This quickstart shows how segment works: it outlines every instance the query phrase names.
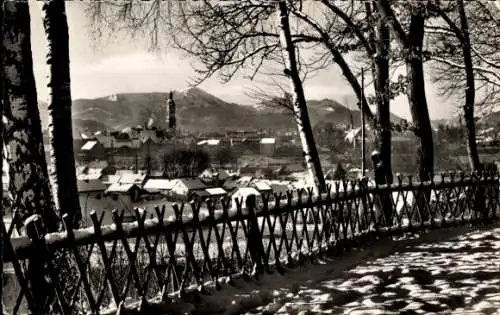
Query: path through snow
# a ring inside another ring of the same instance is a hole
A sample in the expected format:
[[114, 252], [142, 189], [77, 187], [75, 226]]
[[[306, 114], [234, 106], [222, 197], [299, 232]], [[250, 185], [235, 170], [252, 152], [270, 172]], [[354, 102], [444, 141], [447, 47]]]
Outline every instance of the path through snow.
[[329, 258], [289, 270], [283, 275], [278, 274], [266, 275], [259, 280], [250, 281], [236, 280], [234, 286], [225, 288], [208, 296], [204, 296], [191, 304], [191, 314], [373, 314], [500, 314], [500, 238], [500, 226], [487, 229], [455, 228], [443, 230], [435, 230], [412, 239], [398, 240], [381, 240], [369, 247], [343, 254], [337, 258]]

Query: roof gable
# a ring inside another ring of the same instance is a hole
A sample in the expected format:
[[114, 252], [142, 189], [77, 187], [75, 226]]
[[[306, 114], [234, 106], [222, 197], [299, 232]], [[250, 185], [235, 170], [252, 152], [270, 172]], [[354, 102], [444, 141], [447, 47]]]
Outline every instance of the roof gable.
[[200, 179], [196, 178], [180, 178], [179, 180], [178, 178], [177, 184], [181, 184], [186, 186], [189, 190], [204, 189], [206, 188], [206, 186]]
[[224, 195], [228, 193], [222, 188], [220, 187], [216, 187], [214, 188], [209, 188], [205, 189], [206, 192], [211, 195]]
[[106, 190], [106, 193], [127, 193], [135, 187], [138, 188], [138, 186], [132, 183], [128, 184], [113, 183], [113, 184], [109, 186]]
[[171, 190], [173, 186], [174, 186], [176, 182], [175, 180], [161, 179], [148, 179], [145, 184], [143, 188], [148, 191], [163, 190]]

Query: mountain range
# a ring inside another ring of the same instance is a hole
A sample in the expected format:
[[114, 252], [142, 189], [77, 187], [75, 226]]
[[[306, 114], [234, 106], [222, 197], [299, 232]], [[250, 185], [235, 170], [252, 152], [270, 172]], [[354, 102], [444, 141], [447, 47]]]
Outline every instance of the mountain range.
[[[193, 88], [183, 91], [173, 91], [173, 98], [176, 104], [176, 111], [177, 127], [194, 133], [203, 132], [215, 132], [227, 129], [260, 129], [283, 130], [296, 128], [293, 115], [289, 109], [266, 106], [266, 102], [262, 102], [257, 106], [244, 105], [227, 102], [199, 88]], [[122, 93], [94, 99], [79, 99], [73, 100], [73, 116], [74, 134], [89, 131], [93, 132], [104, 129], [113, 129], [118, 130], [127, 127], [146, 124], [151, 117], [158, 123], [164, 122], [166, 115], [166, 101], [169, 93], [155, 93]], [[356, 109], [351, 109], [332, 99], [325, 99], [321, 100], [308, 100], [308, 108], [310, 117], [313, 127], [329, 123], [336, 125], [341, 124], [350, 124], [352, 119], [355, 125], [360, 125], [360, 112]], [[43, 102], [39, 105], [43, 127], [47, 128], [48, 120], [47, 104]], [[392, 121], [399, 122], [401, 118], [392, 114]]]

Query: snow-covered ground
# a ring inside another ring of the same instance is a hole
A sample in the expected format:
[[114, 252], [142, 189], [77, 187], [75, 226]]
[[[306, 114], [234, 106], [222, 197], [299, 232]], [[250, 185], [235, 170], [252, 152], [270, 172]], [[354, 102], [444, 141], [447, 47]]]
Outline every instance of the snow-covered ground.
[[500, 227], [484, 230], [473, 230], [469, 228], [457, 228], [437, 230], [413, 238], [401, 240], [380, 240], [365, 248], [344, 254], [335, 259], [329, 258], [289, 270], [283, 275], [276, 274], [266, 275], [259, 280], [247, 282], [241, 279], [236, 280], [234, 286], [227, 287], [209, 296], [205, 296], [188, 307], [192, 314], [356, 314], [500, 314], [500, 238]]

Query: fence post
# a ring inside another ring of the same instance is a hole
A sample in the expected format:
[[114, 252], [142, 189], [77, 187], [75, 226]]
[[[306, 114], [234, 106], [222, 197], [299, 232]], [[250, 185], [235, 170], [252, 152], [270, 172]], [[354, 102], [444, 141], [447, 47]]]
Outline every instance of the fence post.
[[35, 314], [43, 314], [51, 292], [52, 292], [50, 284], [45, 277], [46, 273], [45, 267], [46, 261], [44, 238], [45, 233], [42, 221], [41, 216], [36, 214], [29, 217], [25, 222], [27, 236], [32, 240], [32, 248], [27, 271], [28, 289], [31, 295], [34, 299], [34, 309], [30, 310]]
[[246, 200], [246, 206], [248, 210], [248, 233], [247, 248], [248, 248], [253, 262], [256, 270], [255, 276], [256, 275], [263, 273], [263, 264], [264, 258], [263, 256], [265, 253], [259, 226], [257, 218], [255, 211], [256, 205], [256, 195], [249, 195]]

